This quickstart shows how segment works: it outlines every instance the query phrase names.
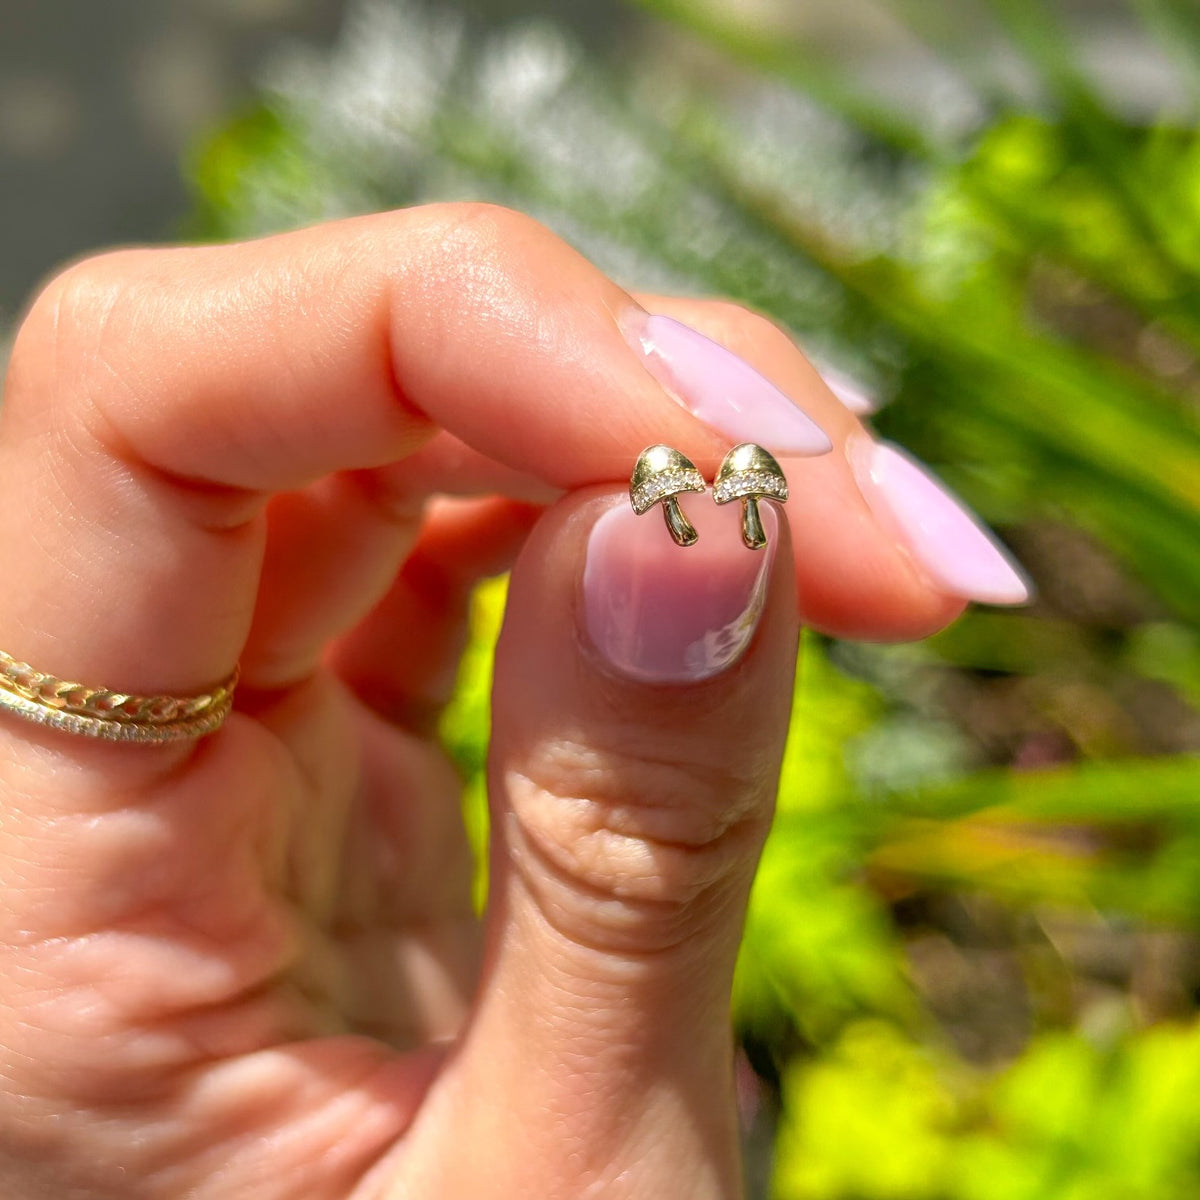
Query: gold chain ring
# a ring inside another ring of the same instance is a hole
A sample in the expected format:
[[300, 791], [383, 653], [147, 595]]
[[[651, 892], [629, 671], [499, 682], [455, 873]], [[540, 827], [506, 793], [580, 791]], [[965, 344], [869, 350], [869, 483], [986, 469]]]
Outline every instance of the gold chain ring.
[[238, 677], [237, 671], [212, 691], [188, 697], [138, 696], [102, 687], [90, 687], [42, 673], [0, 650], [0, 707], [26, 720], [82, 735], [116, 741], [154, 743], [201, 737], [216, 730], [229, 714]]

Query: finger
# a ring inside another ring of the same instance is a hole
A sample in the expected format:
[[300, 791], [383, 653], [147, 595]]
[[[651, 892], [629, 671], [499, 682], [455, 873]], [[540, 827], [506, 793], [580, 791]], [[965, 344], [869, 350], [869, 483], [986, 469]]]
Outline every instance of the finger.
[[[439, 528], [457, 531], [463, 574], [470, 577], [477, 557], [485, 567], [497, 560], [496, 574], [507, 566], [504, 520], [535, 508], [494, 497], [482, 503], [441, 504], [430, 514], [427, 492], [416, 487], [407, 470], [409, 459], [386, 469], [332, 474], [302, 490], [273, 496], [267, 507], [268, 527], [253, 622], [241, 658], [242, 688], [277, 689], [303, 679], [316, 668], [326, 643], [347, 631], [370, 612], [388, 592], [415, 543], [433, 529], [429, 544], [437, 544]], [[504, 482], [504, 468], [491, 469], [475, 454], [463, 477], [450, 478], [451, 486], [472, 492], [477, 485]], [[426, 631], [416, 625], [388, 631], [395, 651], [398, 638], [407, 634], [424, 645]], [[472, 542], [465, 532], [478, 516], [486, 531]], [[433, 469], [423, 450], [420, 476]], [[499, 557], [487, 538], [498, 538]], [[465, 456], [455, 451], [451, 463], [461, 462]], [[522, 530], [534, 519], [527, 515]]]
[[470, 598], [480, 579], [507, 571], [542, 510], [497, 498], [469, 501], [441, 501], [433, 507], [417, 545], [387, 592], [363, 622], [331, 649], [327, 659], [344, 681], [379, 714], [418, 733], [432, 734], [439, 714], [453, 692], [461, 652], [466, 642]]
[[243, 688], [275, 689], [296, 681], [314, 669], [325, 642], [346, 632], [383, 598], [419, 534], [428, 498], [435, 493], [465, 497], [499, 495], [530, 505], [552, 503], [559, 491], [483, 456], [446, 433], [439, 433], [413, 454], [385, 467], [335, 473], [301, 490], [272, 496], [267, 509], [267, 535], [252, 626], [240, 660]]
[[343, 865], [330, 896], [329, 927], [342, 964], [334, 1004], [355, 1032], [382, 1038], [396, 1048], [410, 1050], [452, 1038], [462, 1024], [477, 979], [482, 938], [474, 901], [474, 859], [461, 816], [462, 778], [436, 744], [427, 738], [398, 734], [393, 724], [364, 710], [358, 722], [362, 744], [361, 793], [371, 799], [353, 809], [344, 838]]
[[252, 623], [240, 656], [242, 698], [251, 690], [276, 690], [302, 680], [316, 668], [325, 642], [363, 617], [385, 592], [418, 537], [422, 521], [422, 504], [392, 503], [381, 496], [372, 471], [335, 473], [301, 490], [277, 494], [266, 505], [267, 527]]
[[[923, 637], [950, 622], [970, 598], [995, 603], [1019, 603], [1028, 597], [1028, 581], [1001, 547], [946, 490], [921, 477], [920, 469], [880, 445], [781, 328], [744, 308], [731, 303], [644, 295], [637, 298], [651, 312], [676, 319], [732, 351], [802, 406], [833, 439], [834, 453], [820, 457], [782, 459], [792, 487], [789, 511], [798, 575], [802, 619], [821, 630], [843, 637], [903, 640]], [[703, 352], [679, 340], [680, 331], [668, 328], [647, 337], [651, 365], [669, 385], [679, 373], [672, 356], [687, 349], [690, 365]]]
[[[22, 327], [13, 352], [0, 434], [0, 557], [23, 586], [0, 597], [3, 648], [49, 672], [139, 692], [200, 690], [231, 671], [249, 630], [264, 545], [266, 495], [298, 489], [333, 471], [374, 468], [398, 460], [428, 441], [438, 425], [500, 464], [560, 487], [626, 477], [640, 448], [662, 439], [711, 466], [729, 440], [670, 400], [626, 342], [617, 321], [632, 305], [626, 294], [536, 222], [486, 206], [449, 205], [362, 218], [245, 244], [194, 249], [119, 252], [74, 268], [49, 287]], [[791, 416], [814, 446], [812, 424], [794, 409]]]
[[786, 521], [764, 510], [770, 549], [758, 554], [742, 546], [738, 513], [693, 496], [687, 510], [701, 537], [692, 549], [676, 548], [657, 514], [635, 518], [625, 497], [591, 491], [566, 498], [538, 525], [515, 566], [496, 668], [490, 785], [493, 809], [492, 883], [485, 978], [465, 1039], [432, 1099], [435, 1126], [475, 1153], [450, 1155], [434, 1133], [403, 1151], [414, 1194], [727, 1197], [738, 1190], [728, 994], [749, 885], [771, 811], [792, 691], [797, 622]]
[[517, 471], [474, 449], [449, 433], [439, 432], [427, 443], [400, 462], [381, 469], [376, 473], [381, 490], [394, 505], [418, 502], [435, 493], [464, 497], [497, 494], [525, 504], [544, 505], [552, 503], [561, 495], [561, 489], [527, 473]]

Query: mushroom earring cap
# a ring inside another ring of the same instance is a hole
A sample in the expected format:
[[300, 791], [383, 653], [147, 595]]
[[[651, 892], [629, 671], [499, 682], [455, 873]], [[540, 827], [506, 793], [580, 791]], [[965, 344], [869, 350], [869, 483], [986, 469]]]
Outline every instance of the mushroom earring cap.
[[657, 503], [662, 503], [665, 521], [673, 539], [679, 546], [689, 546], [696, 542], [698, 535], [679, 507], [676, 497], [683, 492], [704, 492], [707, 488], [705, 481], [689, 458], [671, 447], [659, 444], [648, 447], [639, 455], [632, 474], [630, 485], [630, 500], [635, 514], [642, 515]]
[[719, 505], [727, 504], [740, 499], [743, 504], [742, 537], [747, 548], [758, 549], [765, 547], [767, 540], [756, 505], [759, 499], [770, 499], [783, 503], [788, 500], [788, 486], [786, 477], [775, 458], [761, 446], [751, 443], [744, 443], [735, 447], [727, 454], [720, 467], [714, 485], [714, 498]]

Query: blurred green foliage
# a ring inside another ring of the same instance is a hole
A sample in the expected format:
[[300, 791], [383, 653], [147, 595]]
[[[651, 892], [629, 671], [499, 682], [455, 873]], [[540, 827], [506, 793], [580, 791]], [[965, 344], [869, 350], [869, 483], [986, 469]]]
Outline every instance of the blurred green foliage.
[[[359, 8], [335, 57], [282, 59], [260, 106], [217, 133], [194, 158], [198, 233], [236, 237], [335, 215], [437, 198], [484, 197], [532, 211], [616, 275], [643, 286], [729, 294], [776, 317], [820, 360], [849, 370], [886, 401], [876, 425], [924, 457], [1009, 539], [1038, 581], [1040, 600], [1022, 612], [975, 611], [922, 646], [883, 648], [806, 636], [776, 824], [755, 889], [736, 989], [736, 1019], [759, 1082], [755, 1108], [776, 1132], [772, 1194], [783, 1200], [1173, 1200], [1200, 1194], [1200, 373], [1200, 22], [1190, 0], [1130, 0], [1177, 67], [1179, 102], [1171, 116], [1127, 114], [1096, 87], [1050, 2], [989, 0], [966, 26], [957, 7], [893, 4], [938, 62], [937, 86], [898, 104], [782, 28], [758, 25], [717, 0], [643, 0], [688, 37], [636, 46], [622, 65], [591, 60], [545, 24], [482, 40], [455, 20], [396, 3]], [[487, 836], [482, 784], [490, 661], [504, 588], [492, 584], [478, 598], [476, 635], [443, 732], [469, 777], [467, 818], [477, 845]], [[1016, 54], [1029, 86], [1019, 95], [977, 71], [979, 39]]]

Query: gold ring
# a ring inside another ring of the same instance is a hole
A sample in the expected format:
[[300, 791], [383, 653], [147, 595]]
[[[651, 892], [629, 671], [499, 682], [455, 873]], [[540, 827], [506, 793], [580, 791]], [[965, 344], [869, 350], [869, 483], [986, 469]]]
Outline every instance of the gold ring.
[[209, 692], [189, 697], [139, 696], [67, 681], [42, 673], [0, 650], [0, 708], [26, 720], [84, 736], [136, 743], [160, 743], [200, 737], [217, 730], [231, 711], [238, 671]]

